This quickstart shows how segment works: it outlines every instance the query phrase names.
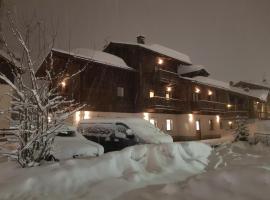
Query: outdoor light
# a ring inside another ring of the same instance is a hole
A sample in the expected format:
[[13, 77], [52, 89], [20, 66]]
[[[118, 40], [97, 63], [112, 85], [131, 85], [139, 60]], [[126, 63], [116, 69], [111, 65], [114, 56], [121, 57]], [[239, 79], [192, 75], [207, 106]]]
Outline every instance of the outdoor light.
[[62, 80], [61, 85], [63, 88], [66, 86], [66, 82], [64, 81], [63, 82]]
[[208, 90], [208, 94], [210, 97], [213, 93], [211, 90]]
[[158, 59], [158, 64], [161, 65], [164, 63], [163, 59], [159, 58]]
[[148, 121], [149, 119], [149, 113], [143, 113], [144, 117], [144, 119]]
[[217, 123], [221, 122], [220, 121], [220, 116], [218, 115], [217, 114], [216, 119]]
[[228, 103], [227, 108], [231, 108], [232, 106], [233, 105], [229, 104]]
[[80, 120], [80, 111], [77, 111], [75, 114], [75, 121], [77, 124]]
[[84, 111], [84, 119], [90, 119], [90, 111]]
[[259, 104], [258, 100], [256, 103], [257, 104]]
[[51, 123], [52, 120], [50, 116], [48, 116], [48, 123]]
[[188, 117], [189, 115], [189, 122], [192, 123], [193, 121], [193, 114], [189, 114]]
[[200, 93], [200, 90], [197, 86], [195, 89], [195, 93]]
[[231, 125], [232, 125], [232, 121], [229, 121], [228, 124]]
[[167, 90], [169, 92], [173, 91], [172, 90], [172, 88], [171, 87], [167, 87], [166, 91]]
[[150, 91], [149, 96], [151, 98], [155, 97], [154, 96], [154, 91]]

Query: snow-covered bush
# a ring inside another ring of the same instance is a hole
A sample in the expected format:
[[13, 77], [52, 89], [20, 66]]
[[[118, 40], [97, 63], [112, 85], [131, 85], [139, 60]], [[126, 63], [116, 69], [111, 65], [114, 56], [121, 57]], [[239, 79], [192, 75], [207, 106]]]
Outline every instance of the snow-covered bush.
[[245, 119], [243, 119], [238, 116], [237, 115], [236, 124], [235, 122], [236, 126], [236, 127], [234, 131], [234, 137], [235, 135], [234, 141], [248, 141], [249, 131], [247, 125], [247, 120]]
[[[61, 127], [64, 120], [82, 107], [72, 101], [74, 100], [67, 99], [59, 95], [59, 90], [60, 84], [56, 81], [62, 78], [58, 76], [53, 76], [53, 59], [51, 53], [50, 60], [50, 69], [46, 69], [46, 73], [43, 77], [37, 78], [35, 75], [35, 71], [39, 66], [40, 61], [33, 59], [32, 51], [29, 40], [30, 39], [29, 34], [34, 31], [27, 29], [26, 34], [22, 34], [16, 26], [14, 20], [9, 13], [8, 17], [10, 24], [12, 34], [22, 52], [20, 60], [16, 59], [14, 52], [10, 49], [4, 36], [2, 35], [1, 40], [4, 47], [1, 51], [5, 51], [9, 58], [11, 70], [15, 78], [14, 82], [10, 81], [4, 74], [0, 73], [0, 79], [4, 80], [12, 89], [14, 93], [6, 94], [12, 97], [11, 107], [5, 112], [10, 112], [12, 116], [16, 116], [17, 127], [15, 133], [18, 138], [19, 143], [16, 155], [14, 155], [22, 167], [29, 167], [39, 165], [41, 161], [46, 160], [51, 157], [51, 151], [57, 129]], [[70, 75], [70, 78], [79, 73], [78, 71], [76, 74]], [[52, 39], [50, 46], [52, 48], [53, 41]]]

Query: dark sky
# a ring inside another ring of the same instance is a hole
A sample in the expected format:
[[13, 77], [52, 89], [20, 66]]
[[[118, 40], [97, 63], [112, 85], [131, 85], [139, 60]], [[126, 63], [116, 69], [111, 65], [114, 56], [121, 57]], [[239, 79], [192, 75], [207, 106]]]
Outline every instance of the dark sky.
[[42, 20], [50, 26], [57, 27], [58, 35], [56, 46], [64, 49], [82, 47], [101, 49], [106, 41], [114, 40], [121, 41], [130, 41], [134, 42], [137, 35], [142, 34], [146, 36], [147, 43], [158, 43], [189, 55], [194, 64], [200, 64], [206, 66], [209, 70], [212, 77], [222, 80], [261, 80], [264, 75], [270, 80], [270, 0], [42, 0], [12, 0], [15, 5], [15, 10], [19, 21], [23, 19], [27, 21], [31, 15], [35, 19]]

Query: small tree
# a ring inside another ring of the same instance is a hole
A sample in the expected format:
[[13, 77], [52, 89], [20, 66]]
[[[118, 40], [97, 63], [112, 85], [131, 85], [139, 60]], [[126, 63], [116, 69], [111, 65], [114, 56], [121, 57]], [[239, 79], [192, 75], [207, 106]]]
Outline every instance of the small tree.
[[247, 120], [245, 119], [243, 119], [238, 116], [237, 115], [236, 123], [236, 127], [234, 131], [234, 135], [235, 137], [234, 141], [248, 141], [249, 131], [247, 127]]
[[[65, 119], [66, 119], [75, 112], [83, 107], [71, 100], [62, 97], [59, 93], [60, 84], [58, 80], [68, 79], [72, 78], [81, 72], [86, 66], [83, 67], [83, 69], [68, 77], [62, 77], [64, 73], [53, 75], [53, 57], [51, 52], [49, 55], [50, 68], [45, 70], [46, 74], [40, 78], [36, 78], [34, 69], [38, 67], [38, 61], [34, 62], [32, 57], [30, 48], [27, 43], [29, 35], [26, 34], [24, 38], [20, 31], [16, 27], [11, 17], [9, 16], [11, 30], [14, 37], [17, 41], [23, 52], [20, 63], [16, 58], [15, 54], [10, 50], [2, 34], [2, 43], [4, 44], [5, 50], [9, 56], [12, 72], [15, 78], [14, 84], [4, 74], [0, 73], [0, 79], [4, 80], [13, 90], [13, 94], [6, 94], [12, 97], [12, 106], [6, 111], [11, 113], [11, 115], [16, 115], [17, 117], [16, 123], [18, 124], [18, 129], [14, 132], [19, 141], [17, 152], [15, 156], [17, 160], [22, 167], [30, 167], [38, 165], [43, 161], [51, 157], [51, 151], [57, 129], [61, 127]], [[28, 29], [27, 33], [32, 33]]]

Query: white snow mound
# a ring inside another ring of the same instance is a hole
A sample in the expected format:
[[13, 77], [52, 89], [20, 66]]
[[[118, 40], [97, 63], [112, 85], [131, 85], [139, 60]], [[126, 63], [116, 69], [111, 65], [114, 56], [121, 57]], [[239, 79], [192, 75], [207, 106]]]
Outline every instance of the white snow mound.
[[2, 199], [96, 199], [113, 199], [130, 190], [143, 187], [147, 185], [181, 181], [195, 174], [203, 172], [208, 162], [208, 157], [211, 152], [211, 148], [203, 143], [193, 142], [178, 144], [174, 143], [170, 144], [152, 145], [140, 145], [127, 148], [121, 151], [105, 154], [100, 157], [88, 160], [84, 159], [75, 159], [44, 166], [27, 169], [16, 169], [13, 163], [7, 163], [1, 164], [0, 181], [0, 193]]

